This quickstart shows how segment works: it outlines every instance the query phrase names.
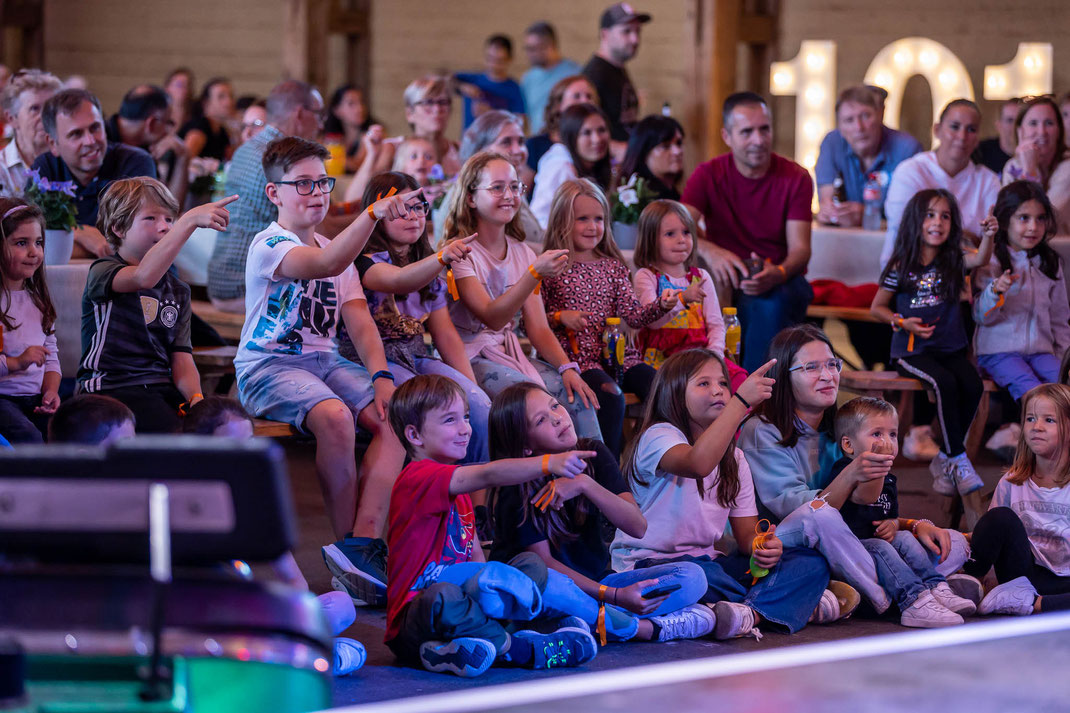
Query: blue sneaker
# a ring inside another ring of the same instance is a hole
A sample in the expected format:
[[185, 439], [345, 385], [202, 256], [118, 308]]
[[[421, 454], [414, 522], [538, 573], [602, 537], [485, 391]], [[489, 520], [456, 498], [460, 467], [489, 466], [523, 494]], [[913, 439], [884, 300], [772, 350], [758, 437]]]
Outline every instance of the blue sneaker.
[[333, 577], [332, 582], [334, 589], [348, 593], [356, 606], [385, 606], [387, 601], [386, 593], [387, 575], [386, 568], [387, 546], [382, 539], [347, 537], [321, 549], [324, 560]]
[[334, 657], [333, 676], [345, 676], [361, 668], [366, 661], [367, 653], [363, 644], [353, 639], [344, 637], [337, 637], [333, 639]]
[[434, 672], [447, 672], [462, 677], [476, 677], [485, 672], [494, 662], [497, 652], [493, 644], [488, 640], [470, 637], [461, 637], [448, 642], [436, 641], [423, 642], [419, 650], [419, 657], [424, 669]]
[[597, 642], [590, 632], [580, 628], [570, 627], [563, 627], [550, 634], [542, 634], [529, 630], [523, 630], [513, 634], [514, 639], [523, 639], [532, 646], [533, 659], [527, 664], [532, 668], [541, 669], [572, 667], [580, 666], [594, 659], [598, 649]]

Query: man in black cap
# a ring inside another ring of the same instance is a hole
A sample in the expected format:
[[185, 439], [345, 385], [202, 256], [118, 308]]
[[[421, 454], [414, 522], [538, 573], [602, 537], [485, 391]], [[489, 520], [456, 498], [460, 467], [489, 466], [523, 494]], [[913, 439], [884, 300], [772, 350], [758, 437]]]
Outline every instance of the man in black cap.
[[628, 141], [630, 130], [638, 120], [638, 97], [624, 65], [635, 56], [639, 46], [641, 25], [652, 20], [649, 14], [635, 12], [629, 4], [622, 2], [611, 6], [603, 12], [600, 22], [600, 46], [583, 69], [583, 73], [598, 91], [601, 107], [609, 117], [611, 137], [615, 143], [624, 143]]

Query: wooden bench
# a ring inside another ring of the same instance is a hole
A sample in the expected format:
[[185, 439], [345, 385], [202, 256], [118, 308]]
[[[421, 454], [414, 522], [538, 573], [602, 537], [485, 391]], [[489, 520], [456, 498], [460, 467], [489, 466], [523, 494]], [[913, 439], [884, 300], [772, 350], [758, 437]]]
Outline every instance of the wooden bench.
[[880, 323], [880, 320], [873, 316], [868, 307], [850, 307], [826, 305], [810, 305], [807, 310], [807, 316], [816, 319], [837, 319], [843, 321], [855, 321], [876, 323]]
[[201, 300], [192, 300], [192, 306], [193, 312], [212, 327], [225, 339], [235, 344], [239, 341], [245, 318], [244, 314], [226, 312], [218, 309], [209, 302]]
[[261, 437], [286, 438], [299, 435], [299, 431], [290, 424], [271, 420], [257, 418], [253, 420], [254, 426], [254, 436]]
[[[840, 380], [840, 388], [863, 396], [884, 398], [885, 394], [898, 393], [897, 405], [901, 427], [900, 432], [905, 435], [906, 428], [912, 421], [913, 393], [927, 390], [925, 385], [919, 380], [902, 376], [895, 371], [843, 371]], [[984, 390], [973, 420], [968, 430], [965, 444], [966, 452], [971, 461], [975, 462], [981, 443], [990, 408], [990, 394], [999, 391], [1000, 387], [990, 380], [983, 380]], [[965, 510], [968, 529], [972, 529], [977, 520], [986, 510], [981, 500], [980, 490], [962, 498], [962, 504]], [[957, 507], [953, 501], [952, 512]]]

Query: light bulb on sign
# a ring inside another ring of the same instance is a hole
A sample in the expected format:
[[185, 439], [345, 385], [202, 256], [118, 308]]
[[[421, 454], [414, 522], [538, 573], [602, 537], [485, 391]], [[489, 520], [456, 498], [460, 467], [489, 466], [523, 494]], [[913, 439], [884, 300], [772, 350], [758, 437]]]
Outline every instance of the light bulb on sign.
[[918, 58], [920, 66], [925, 69], [931, 69], [935, 67], [939, 60], [936, 52], [931, 49], [926, 49], [921, 52]]
[[992, 100], [1004, 100], [1019, 96], [1047, 94], [1052, 92], [1052, 45], [1047, 43], [1019, 43], [1015, 57], [1008, 63], [1001, 65], [987, 65], [984, 70], [984, 98]]
[[892, 128], [898, 128], [903, 91], [910, 77], [918, 73], [927, 80], [932, 92], [934, 117], [950, 101], [957, 98], [973, 99], [974, 95], [971, 81], [964, 65], [947, 47], [929, 38], [917, 37], [907, 37], [893, 42], [881, 49], [873, 59], [865, 75], [865, 83], [879, 86], [887, 90], [885, 123]]
[[[778, 96], [797, 96], [795, 128], [795, 160], [812, 172], [819, 151], [820, 143], [827, 132], [834, 128], [834, 93], [836, 89], [835, 67], [836, 63], [836, 44], [831, 41], [818, 41], [808, 40], [801, 43], [798, 54], [789, 61], [772, 62], [770, 72], [770, 85], [771, 93]], [[817, 207], [815, 195], [813, 202], [814, 211]]]

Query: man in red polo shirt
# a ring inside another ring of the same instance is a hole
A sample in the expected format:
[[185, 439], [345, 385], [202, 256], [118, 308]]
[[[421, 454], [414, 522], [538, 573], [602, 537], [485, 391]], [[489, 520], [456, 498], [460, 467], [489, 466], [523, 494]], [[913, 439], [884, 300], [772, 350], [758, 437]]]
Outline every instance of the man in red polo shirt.
[[[731, 94], [724, 102], [722, 138], [731, 151], [699, 165], [687, 181], [681, 200], [704, 217], [706, 244], [703, 251], [710, 263], [713, 278], [720, 284], [731, 284], [742, 327], [742, 366], [750, 372], [763, 365], [768, 344], [780, 329], [803, 321], [813, 293], [804, 276], [810, 255], [812, 179], [804, 167], [772, 152], [772, 114], [762, 97], [749, 91]], [[751, 269], [744, 260], [752, 260]]]

